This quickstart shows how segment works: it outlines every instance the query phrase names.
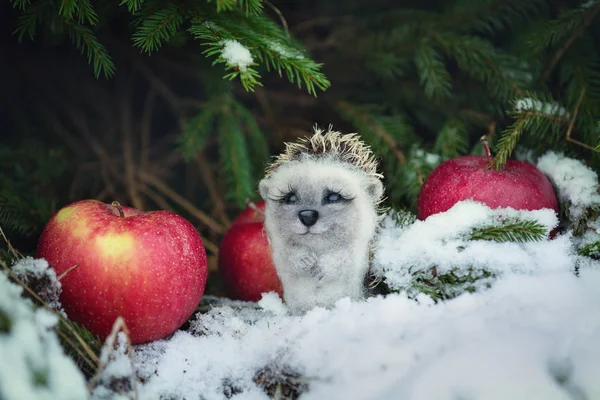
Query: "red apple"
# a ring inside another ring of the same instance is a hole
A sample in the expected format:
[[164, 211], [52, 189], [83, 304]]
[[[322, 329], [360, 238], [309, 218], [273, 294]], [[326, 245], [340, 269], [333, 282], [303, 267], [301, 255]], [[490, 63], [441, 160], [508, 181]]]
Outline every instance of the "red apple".
[[232, 299], [248, 301], [259, 301], [262, 293], [273, 291], [282, 296], [282, 287], [274, 266], [271, 250], [264, 229], [264, 216], [265, 202], [261, 201], [254, 206], [249, 206], [234, 222], [221, 241], [219, 252], [219, 268], [227, 294]]
[[558, 213], [558, 201], [552, 185], [548, 178], [531, 163], [515, 160], [507, 160], [505, 167], [499, 170], [487, 168], [491, 156], [486, 142], [483, 143], [488, 156], [469, 155], [445, 161], [432, 171], [425, 181], [420, 192], [417, 205], [417, 215], [422, 221], [431, 215], [446, 211], [458, 202], [469, 199], [483, 203], [492, 208], [501, 208], [510, 207], [520, 210], [536, 210], [548, 207]]
[[145, 212], [113, 203], [113, 205], [94, 200], [83, 200], [65, 206], [50, 219], [40, 237], [37, 248], [37, 257], [46, 259], [59, 276], [66, 272], [61, 280], [62, 288], [60, 300], [69, 318], [83, 325], [91, 332], [105, 338], [110, 332], [116, 318], [121, 315], [129, 328], [132, 342], [136, 344], [148, 342], [162, 338], [174, 332], [192, 315], [204, 292], [208, 272], [205, 248], [198, 233], [189, 221], [171, 211], [153, 211]]

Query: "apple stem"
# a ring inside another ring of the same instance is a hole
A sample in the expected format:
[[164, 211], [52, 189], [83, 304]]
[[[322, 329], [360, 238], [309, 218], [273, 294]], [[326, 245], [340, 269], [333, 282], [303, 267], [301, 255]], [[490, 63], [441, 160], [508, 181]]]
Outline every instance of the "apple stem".
[[255, 203], [248, 198], [247, 197], [246, 202], [245, 200], [247, 206], [251, 208], [256, 212], [264, 216], [264, 212], [257, 207]]
[[480, 140], [484, 148], [486, 155], [490, 161], [493, 159], [491, 153], [489, 146], [489, 144], [486, 136], [485, 135], [481, 137]]
[[122, 208], [119, 202], [118, 201], [114, 201], [110, 204], [118, 210], [120, 217], [124, 217], [124, 213]]
[[58, 281], [60, 281], [71, 271], [79, 266], [79, 264], [76, 264], [70, 267], [60, 275], [57, 278]]

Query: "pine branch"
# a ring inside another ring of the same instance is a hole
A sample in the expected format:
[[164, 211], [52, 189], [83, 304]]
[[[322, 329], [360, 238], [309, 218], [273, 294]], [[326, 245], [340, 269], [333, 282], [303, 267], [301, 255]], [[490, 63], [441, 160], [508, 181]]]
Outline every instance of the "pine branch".
[[82, 24], [87, 21], [91, 25], [96, 25], [98, 21], [98, 17], [94, 8], [90, 2], [90, 0], [62, 0], [58, 12], [65, 20], [70, 21], [75, 17], [79, 24]]
[[567, 15], [566, 20], [572, 19], [571, 27], [574, 28], [568, 37], [557, 51], [551, 61], [546, 68], [544, 74], [543, 72], [539, 81], [544, 82], [549, 76], [566, 51], [583, 32], [593, 20], [598, 12], [600, 11], [600, 3], [597, 3], [595, 6], [588, 9], [583, 8], [585, 17], [581, 21], [576, 17], [582, 15], [578, 13], [575, 14], [575, 18], [573, 16]]
[[[303, 83], [308, 92], [316, 96], [316, 89], [325, 90], [329, 87], [330, 83], [324, 74], [320, 72], [321, 64], [317, 64], [290, 43], [284, 31], [267, 18], [262, 16], [245, 16], [232, 13], [225, 18], [218, 16], [209, 21], [193, 20], [189, 32], [196, 38], [204, 41], [203, 45], [208, 47], [204, 53], [208, 56], [218, 56], [214, 63], [225, 63], [230, 73], [224, 77], [231, 79], [239, 76], [246, 90], [251, 90], [258, 82], [260, 75], [253, 67], [254, 63], [254, 57], [266, 66], [268, 70], [274, 69], [281, 77], [284, 71], [289, 81], [297, 84], [300, 89]], [[234, 45], [239, 49], [236, 55], [240, 54], [239, 46], [244, 47], [249, 54], [241, 58], [244, 63], [235, 63], [240, 59], [229, 57], [223, 54], [227, 45]]]
[[515, 242], [520, 243], [538, 241], [544, 240], [548, 236], [548, 231], [545, 226], [535, 221], [519, 221], [509, 222], [503, 221], [501, 225], [494, 225], [475, 229], [471, 232], [469, 240], [486, 240], [498, 242]]
[[526, 131], [533, 136], [544, 137], [559, 136], [563, 127], [569, 125], [568, 113], [548, 96], [531, 93], [527, 93], [528, 97], [514, 101], [515, 109], [511, 114], [517, 120], [506, 128], [496, 144], [496, 156], [489, 166], [495, 169], [502, 169], [515, 148], [521, 135]]
[[263, 1], [261, 0], [239, 0], [241, 6], [244, 10], [247, 15], [258, 15], [262, 14], [263, 10]]
[[11, 0], [9, 1], [13, 4], [13, 8], [24, 10], [29, 6], [30, 6], [31, 2], [30, 0]]
[[389, 214], [391, 218], [394, 223], [394, 225], [400, 228], [406, 228], [411, 225], [417, 220], [417, 216], [410, 211], [405, 209], [393, 208]]
[[183, 153], [184, 160], [189, 161], [194, 158], [196, 154], [204, 149], [209, 135], [213, 133], [215, 121], [217, 118], [217, 110], [210, 104], [206, 104], [202, 111], [190, 120], [183, 131], [179, 135], [178, 140], [179, 150]]
[[600, 259], [600, 242], [592, 242], [594, 243], [589, 243], [584, 245], [579, 251], [579, 254], [596, 259]]
[[234, 111], [239, 117], [240, 121], [245, 127], [248, 134], [249, 149], [251, 153], [250, 159], [252, 164], [253, 181], [257, 181], [261, 179], [264, 174], [264, 170], [268, 161], [269, 151], [265, 135], [258, 124], [254, 115], [241, 103], [236, 101], [234, 104]]
[[468, 131], [466, 128], [465, 124], [460, 121], [453, 119], [449, 119], [444, 125], [437, 137], [433, 148], [433, 152], [441, 155], [443, 159], [449, 159], [461, 156], [467, 153], [467, 143]]
[[427, 43], [422, 43], [417, 49], [415, 55], [415, 63], [420, 80], [420, 82], [423, 87], [426, 96], [432, 98], [442, 98], [449, 97], [452, 89], [452, 80], [439, 53]]
[[220, 162], [223, 166], [223, 170], [225, 179], [232, 191], [228, 193], [228, 198], [235, 200], [239, 207], [244, 207], [246, 199], [255, 197], [250, 159], [248, 152], [248, 148], [243, 134], [241, 125], [229, 103], [218, 121]]
[[[573, 124], [572, 131], [568, 131], [569, 135], [576, 133], [581, 143], [590, 150], [594, 150], [593, 144], [598, 138], [597, 122], [600, 115], [600, 59], [598, 53], [595, 49], [594, 39], [587, 34], [583, 34], [571, 47], [567, 52], [558, 69], [560, 82], [564, 84], [566, 101], [570, 109], [577, 109], [578, 113], [576, 118], [572, 120]], [[585, 91], [584, 97], [580, 98]], [[567, 140], [574, 140], [569, 137]]]
[[457, 35], [451, 32], [443, 32], [432, 36], [435, 41], [441, 48], [446, 56], [456, 60], [458, 68], [477, 80], [484, 83], [491, 94], [504, 102], [516, 96], [523, 96], [522, 88], [528, 86], [532, 80], [531, 72], [527, 64], [520, 59], [495, 48], [491, 42], [482, 38], [464, 35]]
[[337, 108], [344, 118], [352, 122], [371, 145], [381, 152], [381, 156], [386, 153], [391, 151], [395, 158], [402, 166], [406, 164], [407, 160], [398, 143], [412, 134], [410, 127], [401, 119], [401, 116], [395, 116], [391, 124], [385, 124], [381, 117], [369, 112], [365, 107], [357, 107], [345, 101], [341, 101], [337, 103]]
[[153, 10], [142, 8], [138, 19], [137, 28], [133, 36], [133, 43], [145, 52], [150, 53], [159, 49], [164, 42], [168, 42], [171, 38], [179, 29], [184, 21], [180, 7], [172, 3], [168, 3], [164, 8], [157, 10]]
[[18, 2], [13, 3], [13, 7], [23, 7], [23, 10], [17, 18], [16, 27], [13, 33], [17, 35], [19, 41], [22, 41], [23, 37], [27, 35], [32, 41], [36, 33], [38, 23], [42, 20], [43, 16], [48, 14], [54, 12], [54, 5], [52, 0], [41, 0], [32, 5], [28, 2], [30, 1], [17, 3]]
[[121, 1], [118, 6], [122, 6], [126, 4], [127, 6], [128, 11], [132, 14], [134, 14], [139, 11], [144, 3], [144, 0], [121, 0]]
[[441, 22], [442, 26], [454, 27], [462, 31], [475, 30], [490, 33], [496, 32], [514, 25], [519, 22], [530, 18], [541, 11], [542, 7], [547, 3], [543, 0], [460, 0], [455, 2], [449, 14]]
[[95, 34], [90, 28], [80, 25], [70, 24], [66, 25], [71, 41], [75, 44], [77, 49], [83, 54], [85, 52], [89, 63], [93, 63], [93, 68], [95, 77], [98, 78], [102, 71], [107, 79], [115, 73], [115, 66], [113, 61], [106, 49], [97, 39]]

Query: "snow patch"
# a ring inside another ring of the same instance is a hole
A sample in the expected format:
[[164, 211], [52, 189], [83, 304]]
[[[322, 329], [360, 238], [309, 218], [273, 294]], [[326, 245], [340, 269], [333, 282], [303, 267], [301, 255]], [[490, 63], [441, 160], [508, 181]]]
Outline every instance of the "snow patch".
[[222, 51], [221, 56], [226, 62], [228, 66], [238, 68], [242, 72], [246, 71], [248, 66], [253, 64], [254, 60], [249, 50], [244, 46], [235, 40], [225, 40], [220, 42], [223, 47]]
[[[22, 287], [11, 282], [4, 272], [0, 272], [0, 398], [6, 400], [17, 400], [28, 399], [45, 400], [64, 399], [83, 400], [89, 398], [85, 378], [71, 358], [65, 355], [53, 329], [58, 321], [57, 316], [42, 308], [34, 309], [31, 300], [21, 297], [23, 291]], [[14, 265], [17, 270], [35, 270], [45, 264], [39, 261], [26, 260]]]
[[591, 169], [578, 160], [567, 157], [561, 153], [551, 152], [547, 152], [537, 161], [537, 166], [543, 173], [547, 175], [552, 182], [556, 187], [560, 202], [564, 204], [569, 204], [569, 212], [571, 221], [581, 218], [587, 208], [593, 207], [597, 208], [600, 207], [600, 193], [598, 193], [598, 178], [596, 173]]
[[59, 312], [66, 317], [66, 315], [59, 300], [60, 295], [63, 287], [57, 277], [55, 270], [49, 266], [48, 262], [44, 259], [35, 259], [31, 257], [26, 257], [17, 262], [11, 269], [20, 280], [30, 288], [51, 308]]
[[268, 45], [269, 49], [277, 53], [281, 58], [290, 59], [303, 59], [304, 57], [299, 51], [289, 46], [285, 46], [280, 43], [276, 42], [269, 42]]
[[522, 98], [517, 101], [515, 105], [515, 110], [520, 111], [522, 110], [527, 111], [536, 111], [546, 115], [552, 116], [556, 116], [568, 118], [569, 114], [564, 107], [561, 106], [556, 103], [545, 103], [541, 101], [530, 98]]
[[[530, 242], [525, 243], [481, 241], [469, 240], [470, 234], [474, 229], [490, 225], [490, 221], [498, 221], [502, 219], [535, 221], [543, 225], [549, 231], [558, 225], [558, 219], [554, 211], [550, 209], [531, 211], [517, 210], [510, 208], [492, 209], [481, 203], [468, 200], [459, 202], [446, 212], [433, 215], [423, 221], [418, 220], [406, 226], [396, 223], [391, 213], [384, 220], [379, 234], [372, 270], [375, 275], [383, 279], [392, 290], [408, 289], [411, 285], [417, 271], [428, 271], [435, 266], [439, 275], [455, 270], [460, 274], [468, 274], [472, 268], [484, 269], [495, 274], [510, 272], [528, 274], [538, 271], [569, 271], [573, 269], [573, 258], [569, 236], [565, 235], [552, 241]], [[485, 280], [480, 284], [488, 284]]]
[[530, 276], [512, 274], [500, 280], [488, 291], [460, 296], [452, 300], [436, 304], [415, 302], [400, 294], [374, 297], [362, 302], [341, 301], [331, 310], [316, 308], [302, 316], [275, 315], [253, 308], [253, 321], [242, 321], [229, 306], [218, 307], [199, 317], [206, 328], [203, 332], [177, 332], [171, 339], [138, 346], [136, 350], [136, 364], [146, 380], [140, 398], [157, 399], [161, 396], [179, 399], [186, 398], [224, 399], [226, 393], [234, 399], [267, 399], [256, 374], [267, 366], [276, 371], [291, 371], [298, 374], [306, 389], [300, 396], [300, 400], [349, 398], [426, 400], [466, 398], [478, 400], [520, 398], [567, 399], [570, 392], [582, 393], [587, 398], [600, 397], [600, 381], [596, 378], [600, 365], [600, 315], [597, 311], [600, 306], [600, 271], [582, 271], [581, 279], [563, 270]]

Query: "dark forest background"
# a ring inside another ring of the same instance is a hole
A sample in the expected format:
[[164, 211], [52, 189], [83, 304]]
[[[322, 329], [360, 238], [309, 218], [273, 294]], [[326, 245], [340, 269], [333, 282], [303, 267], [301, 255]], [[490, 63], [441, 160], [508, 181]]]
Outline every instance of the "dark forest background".
[[[26, 254], [34, 251], [38, 236], [49, 217], [61, 207], [76, 200], [92, 198], [147, 210], [172, 209], [189, 219], [203, 236], [214, 273], [220, 239], [247, 199], [259, 201], [256, 186], [270, 157], [282, 150], [284, 143], [309, 134], [314, 124], [347, 132], [360, 132], [379, 156], [385, 179], [388, 206], [414, 210], [419, 188], [429, 172], [441, 161], [469, 153], [482, 154], [479, 137], [487, 135], [500, 168], [507, 158], [527, 154], [534, 158], [549, 150], [562, 151], [599, 171], [600, 75], [598, 1], [480, 0], [427, 1], [364, 0], [334, 1], [122, 1], [6, 1], [0, 7], [0, 224], [15, 247]], [[218, 62], [218, 40], [231, 37], [248, 47], [257, 63], [253, 68], [261, 77], [247, 75], [224, 79], [225, 74], [237, 72]], [[274, 41], [300, 59], [268, 50]], [[202, 20], [217, 21], [220, 30], [200, 29]], [[85, 14], [91, 8], [98, 21]], [[282, 77], [271, 67], [281, 66]]]

